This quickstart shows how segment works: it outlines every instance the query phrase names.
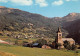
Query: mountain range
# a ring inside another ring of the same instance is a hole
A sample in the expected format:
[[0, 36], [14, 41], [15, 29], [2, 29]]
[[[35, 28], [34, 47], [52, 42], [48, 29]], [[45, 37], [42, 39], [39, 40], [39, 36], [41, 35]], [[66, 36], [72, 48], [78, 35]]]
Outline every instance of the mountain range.
[[30, 13], [28, 12], [17, 9], [4, 7], [2, 6], [0, 6], [0, 30], [3, 31], [14, 31], [12, 32], [16, 31], [14, 32], [18, 31], [24, 33], [32, 33], [32, 35], [38, 35], [36, 36], [40, 35], [39, 36], [51, 37], [55, 37], [56, 35], [56, 34], [58, 27], [61, 27], [63, 34], [64, 37], [71, 38], [76, 39], [74, 40], [78, 43], [80, 43], [79, 39], [80, 41], [80, 22], [79, 24], [80, 20], [80, 13], [71, 13], [63, 17], [55, 17], [51, 18], [45, 17], [39, 14]]

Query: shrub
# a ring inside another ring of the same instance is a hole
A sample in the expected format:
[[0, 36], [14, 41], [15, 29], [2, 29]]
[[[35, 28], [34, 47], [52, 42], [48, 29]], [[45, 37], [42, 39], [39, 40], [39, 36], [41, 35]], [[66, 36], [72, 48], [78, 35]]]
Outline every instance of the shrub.
[[69, 41], [65, 40], [67, 41], [64, 41], [64, 44], [63, 44], [66, 49], [71, 50], [72, 49]]
[[43, 39], [39, 39], [36, 41], [32, 43], [39, 43], [40, 47], [43, 45], [47, 44], [47, 41]]
[[76, 50], [77, 48], [77, 46], [73, 44], [71, 45], [69, 41], [64, 41], [64, 47], [69, 50]]
[[77, 48], [77, 46], [73, 44], [72, 46], [72, 50], [76, 50]]
[[61, 43], [57, 43], [58, 49], [62, 49], [60, 47], [62, 46]]

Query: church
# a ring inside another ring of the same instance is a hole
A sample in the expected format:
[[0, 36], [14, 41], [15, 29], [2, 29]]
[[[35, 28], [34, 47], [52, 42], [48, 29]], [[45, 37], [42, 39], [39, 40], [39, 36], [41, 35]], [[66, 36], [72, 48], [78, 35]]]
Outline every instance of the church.
[[64, 48], [64, 45], [63, 45], [65, 41], [68, 41], [71, 45], [74, 44], [75, 46], [75, 40], [71, 38], [62, 38], [62, 32], [59, 26], [57, 33], [57, 36], [55, 40], [55, 42], [61, 44], [61, 47], [59, 48]]

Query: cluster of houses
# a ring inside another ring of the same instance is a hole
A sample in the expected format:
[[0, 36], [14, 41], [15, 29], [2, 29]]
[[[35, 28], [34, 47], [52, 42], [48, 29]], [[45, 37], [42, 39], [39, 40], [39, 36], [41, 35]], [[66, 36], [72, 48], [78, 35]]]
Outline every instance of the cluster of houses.
[[[64, 45], [63, 45], [65, 41], [67, 41], [71, 44], [70, 45], [74, 44], [75, 46], [75, 40], [71, 38], [62, 38], [62, 32], [59, 26], [57, 33], [57, 38], [56, 36], [55, 41], [53, 41], [51, 45], [47, 45], [47, 44], [41, 46], [41, 48], [49, 49], [54, 48], [55, 48], [56, 43], [57, 43], [61, 44], [60, 48], [64, 48]], [[28, 43], [23, 44], [28, 47], [39, 47], [39, 43], [32, 43], [34, 44]], [[58, 47], [57, 46], [57, 48], [58, 48]]]
[[26, 47], [30, 47], [35, 48], [35, 47], [39, 48], [50, 49], [52, 48], [50, 46], [45, 44], [46, 45], [41, 45], [38, 43], [32, 43], [34, 44], [30, 43], [24, 43], [23, 46]]
[[[75, 46], [75, 40], [71, 38], [62, 38], [62, 32], [60, 28], [59, 26], [57, 33], [57, 38], [56, 36], [55, 41], [53, 41], [51, 45], [47, 45], [47, 44], [39, 46], [41, 45], [38, 43], [32, 43], [34, 44], [25, 42], [23, 45], [23, 46], [28, 47], [38, 47], [42, 48], [47, 49], [55, 48], [56, 43], [57, 43], [61, 44], [60, 48], [64, 48], [64, 44], [63, 46], [64, 42], [65, 41], [66, 41], [70, 42], [71, 46], [73, 43]], [[0, 39], [0, 43], [9, 44], [8, 42], [1, 40]], [[57, 48], [58, 48], [58, 47], [57, 46]]]

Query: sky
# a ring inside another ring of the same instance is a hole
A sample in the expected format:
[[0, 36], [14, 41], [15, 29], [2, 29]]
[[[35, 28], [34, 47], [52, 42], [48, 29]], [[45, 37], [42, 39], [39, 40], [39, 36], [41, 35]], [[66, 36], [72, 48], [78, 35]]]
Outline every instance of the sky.
[[65, 16], [70, 13], [80, 13], [80, 0], [0, 0], [0, 6], [3, 6], [11, 8], [22, 9], [20, 10], [26, 11], [31, 13], [35, 13], [40, 14], [47, 17], [61, 17]]

